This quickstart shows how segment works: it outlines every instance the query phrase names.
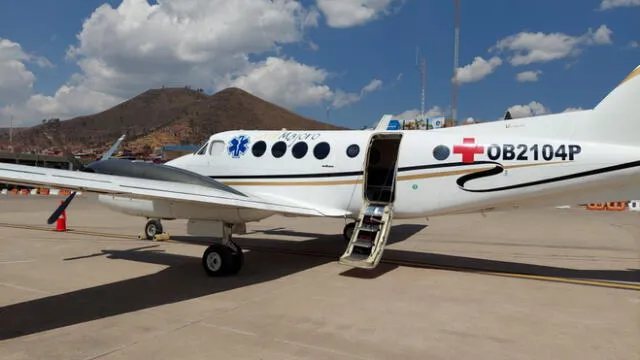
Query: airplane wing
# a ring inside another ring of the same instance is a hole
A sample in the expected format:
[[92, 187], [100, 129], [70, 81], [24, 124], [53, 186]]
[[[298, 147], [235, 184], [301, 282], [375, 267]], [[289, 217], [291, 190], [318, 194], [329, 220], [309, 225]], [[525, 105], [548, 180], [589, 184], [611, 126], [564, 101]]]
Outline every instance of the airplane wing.
[[0, 163], [0, 182], [31, 186], [64, 188], [84, 192], [124, 196], [133, 198], [156, 199], [203, 204], [213, 206], [251, 209], [271, 211], [276, 213], [306, 216], [343, 216], [347, 214], [344, 210], [336, 209], [322, 209], [312, 204], [304, 204], [296, 201], [284, 199], [264, 198], [254, 194], [244, 196], [226, 191], [205, 186], [178, 182], [143, 179], [132, 177], [110, 175], [12, 164]]

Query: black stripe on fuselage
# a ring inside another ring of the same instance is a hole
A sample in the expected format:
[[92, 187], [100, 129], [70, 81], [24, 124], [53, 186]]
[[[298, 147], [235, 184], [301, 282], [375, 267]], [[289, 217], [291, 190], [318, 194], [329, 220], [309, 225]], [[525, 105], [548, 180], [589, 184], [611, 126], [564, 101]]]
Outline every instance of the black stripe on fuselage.
[[502, 173], [504, 171], [502, 166], [495, 162], [496, 167], [491, 169], [472, 173], [459, 177], [456, 182], [461, 189], [466, 191], [479, 193], [501, 191], [509, 190], [533, 186], [546, 184], [575, 179], [617, 171], [624, 170], [636, 167], [640, 167], [640, 160], [621, 164], [565, 175], [522, 183], [493, 188], [479, 189], [468, 189], [464, 187], [465, 183], [472, 180], [495, 175]]

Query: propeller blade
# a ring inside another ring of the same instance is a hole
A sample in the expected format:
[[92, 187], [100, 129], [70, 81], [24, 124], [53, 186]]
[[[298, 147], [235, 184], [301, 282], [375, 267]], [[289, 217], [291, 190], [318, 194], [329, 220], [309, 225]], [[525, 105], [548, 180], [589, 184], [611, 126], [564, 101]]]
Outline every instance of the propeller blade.
[[125, 134], [124, 133], [121, 137], [116, 140], [116, 141], [107, 152], [106, 151], [101, 159], [101, 160], [105, 160], [109, 159], [118, 148], [120, 144], [124, 139], [125, 138]]
[[65, 200], [52, 214], [48, 219], [47, 222], [49, 224], [53, 224], [66, 209], [76, 194], [74, 190]]

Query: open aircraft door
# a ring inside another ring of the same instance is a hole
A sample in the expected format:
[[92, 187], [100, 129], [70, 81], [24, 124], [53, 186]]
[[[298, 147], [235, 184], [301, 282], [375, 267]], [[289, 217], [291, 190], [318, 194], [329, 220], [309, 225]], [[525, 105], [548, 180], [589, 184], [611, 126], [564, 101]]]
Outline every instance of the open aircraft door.
[[398, 157], [403, 134], [399, 132], [374, 133], [370, 139], [364, 164], [363, 193], [363, 204], [349, 243], [339, 262], [350, 266], [368, 269], [376, 267], [380, 260], [387, 241], [392, 223], [398, 165]]

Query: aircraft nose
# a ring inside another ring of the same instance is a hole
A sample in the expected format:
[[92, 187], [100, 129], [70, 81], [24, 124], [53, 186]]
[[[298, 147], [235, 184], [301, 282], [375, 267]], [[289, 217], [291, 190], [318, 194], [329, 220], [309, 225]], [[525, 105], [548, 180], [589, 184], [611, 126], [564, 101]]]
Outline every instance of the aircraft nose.
[[193, 154], [187, 154], [165, 162], [166, 165], [177, 167], [180, 167], [185, 164], [189, 162], [190, 158], [191, 160], [193, 156]]

